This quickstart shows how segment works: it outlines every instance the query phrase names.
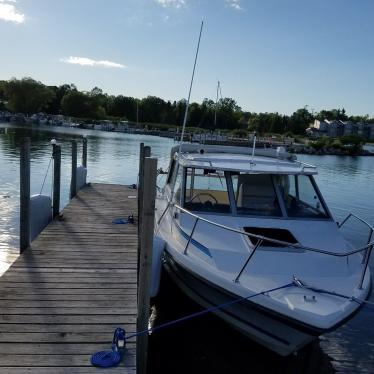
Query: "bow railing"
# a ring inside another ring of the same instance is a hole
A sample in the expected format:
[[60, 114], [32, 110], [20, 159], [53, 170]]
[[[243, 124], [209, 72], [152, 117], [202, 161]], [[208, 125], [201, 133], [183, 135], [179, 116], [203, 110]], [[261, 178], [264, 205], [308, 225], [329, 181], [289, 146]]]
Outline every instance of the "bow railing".
[[374, 245], [373, 235], [374, 229], [369, 223], [352, 213], [349, 213], [338, 226], [340, 228], [351, 218], [355, 218], [367, 226], [370, 232], [367, 244], [364, 246], [340, 253], [322, 249], [305, 246], [298, 243], [292, 243], [256, 234], [251, 233], [238, 229], [233, 228], [210, 220], [200, 216], [182, 207], [177, 204], [169, 203], [159, 219], [157, 223], [160, 224], [169, 209], [173, 207], [181, 212], [185, 213], [195, 219], [194, 223], [183, 252], [186, 256], [187, 253], [197, 226], [200, 221], [219, 228], [225, 230], [239, 234], [255, 240], [255, 244], [239, 272], [233, 281], [238, 283], [241, 276], [255, 253], [261, 246], [264, 242], [269, 242], [286, 247], [290, 247], [295, 249], [327, 255], [337, 257], [347, 257], [359, 253], [363, 253], [363, 269], [360, 278], [358, 288], [362, 289], [369, 262]]

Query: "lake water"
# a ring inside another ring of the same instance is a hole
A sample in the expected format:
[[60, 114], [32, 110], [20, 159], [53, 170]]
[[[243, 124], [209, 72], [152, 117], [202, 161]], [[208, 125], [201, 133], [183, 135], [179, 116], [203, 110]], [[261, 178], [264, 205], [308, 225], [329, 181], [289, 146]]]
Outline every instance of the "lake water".
[[[365, 306], [351, 321], [334, 332], [326, 335], [317, 343], [295, 357], [283, 359], [246, 339], [212, 315], [202, 317], [174, 328], [164, 330], [150, 336], [150, 373], [157, 373], [230, 373], [246, 372], [257, 373], [332, 373], [336, 370], [347, 373], [374, 373], [374, 306]], [[31, 136], [31, 190], [33, 194], [39, 193], [48, 168], [51, 155], [50, 139], [55, 138], [62, 147], [62, 207], [68, 202], [71, 161], [71, 140], [78, 140], [78, 152], [81, 156], [81, 139], [84, 134], [88, 139], [88, 181], [96, 182], [128, 184], [137, 183], [139, 142], [143, 142], [152, 147], [152, 154], [159, 159], [159, 167], [167, 167], [170, 147], [174, 144], [173, 140], [150, 136], [113, 133], [76, 129], [0, 124], [0, 273], [6, 267], [6, 263], [14, 258], [18, 250], [19, 192], [19, 148], [22, 137]], [[374, 223], [374, 157], [313, 156], [300, 154], [299, 159], [318, 166], [319, 172], [316, 180], [328, 204], [339, 221], [344, 214], [333, 207], [352, 210], [370, 223]], [[168, 284], [155, 306], [157, 318], [156, 324], [199, 310], [198, 306], [185, 297], [172, 285]], [[355, 224], [345, 232], [356, 244], [363, 244], [367, 239], [367, 233], [361, 225]], [[50, 168], [42, 193], [51, 194], [51, 172]], [[373, 257], [370, 266], [374, 274]]]

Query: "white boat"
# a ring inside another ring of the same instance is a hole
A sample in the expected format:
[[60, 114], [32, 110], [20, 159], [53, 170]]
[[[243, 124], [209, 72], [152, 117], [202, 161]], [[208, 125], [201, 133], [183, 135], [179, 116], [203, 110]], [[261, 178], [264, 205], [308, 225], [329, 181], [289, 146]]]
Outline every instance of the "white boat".
[[[295, 157], [281, 150], [259, 149], [253, 154], [251, 148], [183, 144], [172, 149], [170, 166], [165, 186], [159, 190], [156, 202], [156, 217], [155, 234], [157, 246], [162, 248], [162, 266], [182, 290], [205, 308], [213, 307], [215, 314], [257, 342], [284, 356], [295, 352], [323, 333], [334, 330], [354, 315], [369, 295], [371, 280], [368, 264], [372, 246], [373, 227], [351, 213], [339, 225], [333, 218], [313, 178], [317, 172], [316, 167], [297, 161]], [[342, 234], [341, 227], [356, 218], [369, 227], [370, 235], [367, 245], [356, 249]]]

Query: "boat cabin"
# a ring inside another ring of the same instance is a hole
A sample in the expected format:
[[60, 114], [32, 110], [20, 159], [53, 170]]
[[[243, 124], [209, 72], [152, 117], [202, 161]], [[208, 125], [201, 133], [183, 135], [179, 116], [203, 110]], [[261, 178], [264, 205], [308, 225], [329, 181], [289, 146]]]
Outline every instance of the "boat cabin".
[[[175, 203], [188, 210], [199, 214], [245, 216], [268, 218], [301, 219], [305, 218], [322, 220], [331, 219], [331, 215], [312, 176], [317, 173], [314, 167], [274, 153], [275, 150], [257, 150], [255, 155], [243, 152], [243, 148], [239, 151], [234, 147], [219, 147], [219, 153], [212, 147], [206, 151], [206, 146], [198, 152], [184, 152], [179, 156], [175, 151], [171, 162], [165, 190]], [[226, 153], [222, 153], [222, 148], [229, 148]], [[234, 148], [236, 153], [232, 152]]]

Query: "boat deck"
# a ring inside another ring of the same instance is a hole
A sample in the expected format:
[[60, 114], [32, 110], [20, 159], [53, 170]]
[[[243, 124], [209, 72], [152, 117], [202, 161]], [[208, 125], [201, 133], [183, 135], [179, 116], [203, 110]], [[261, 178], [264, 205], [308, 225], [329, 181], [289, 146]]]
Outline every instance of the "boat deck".
[[[130, 332], [136, 331], [137, 301], [137, 265], [138, 231], [136, 224], [113, 224], [112, 220], [119, 217], [125, 218], [132, 213], [137, 217], [137, 206], [136, 191], [125, 186], [93, 184], [82, 189], [63, 211], [63, 219], [53, 221], [12, 265], [0, 279], [0, 372], [9, 374], [90, 373], [103, 372], [90, 364], [90, 355], [98, 351], [110, 349], [114, 329], [119, 326]], [[136, 373], [136, 340], [128, 343], [124, 359], [118, 367], [110, 369], [110, 373]]]

